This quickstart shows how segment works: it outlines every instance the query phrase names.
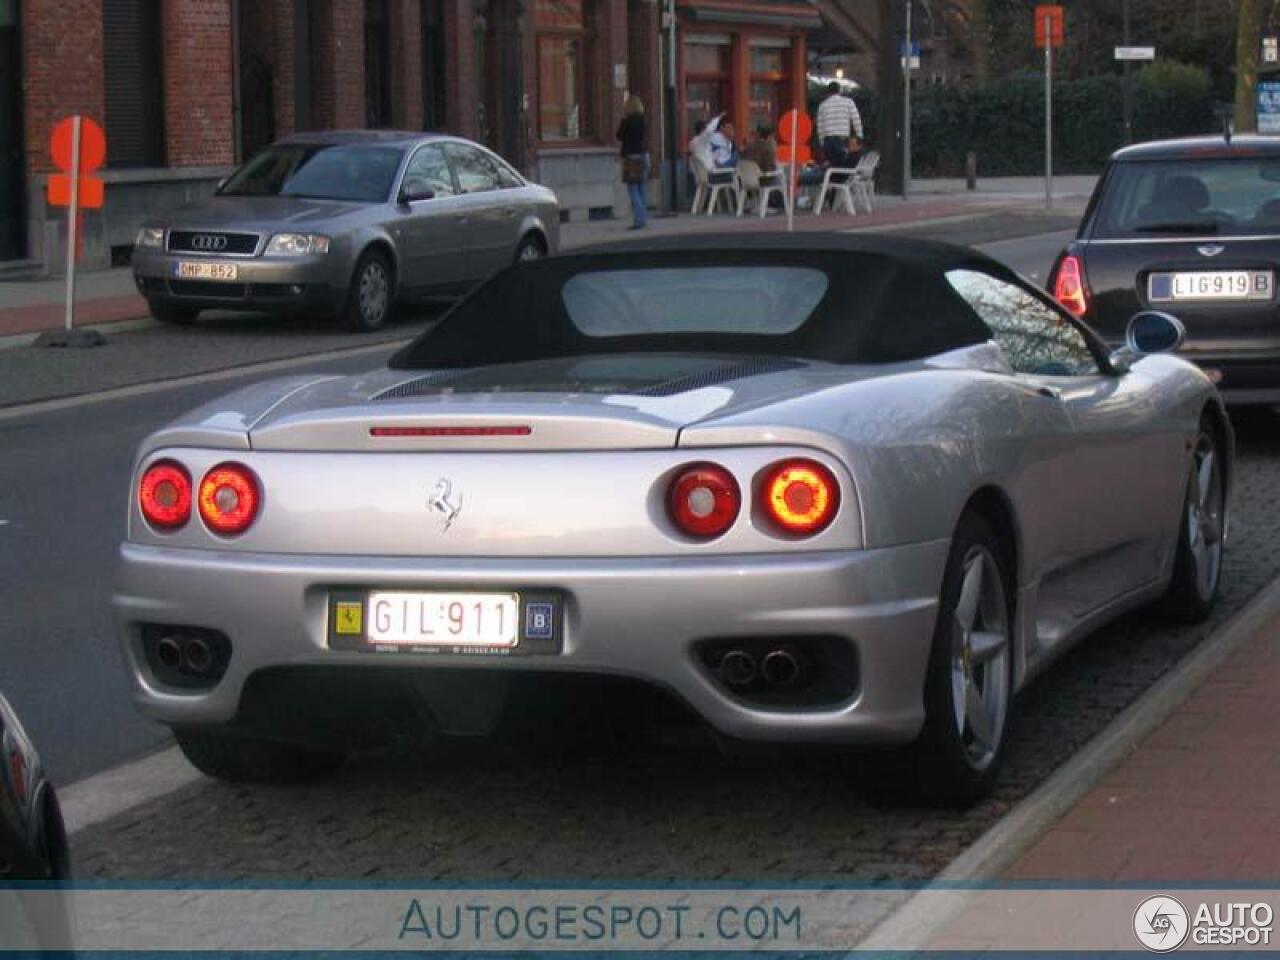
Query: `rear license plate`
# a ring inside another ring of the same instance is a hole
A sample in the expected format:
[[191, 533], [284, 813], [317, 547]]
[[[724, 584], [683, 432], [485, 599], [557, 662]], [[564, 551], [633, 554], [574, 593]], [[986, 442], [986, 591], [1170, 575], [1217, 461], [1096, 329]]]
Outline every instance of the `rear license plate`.
[[330, 594], [328, 639], [331, 648], [384, 652], [411, 651], [433, 653], [555, 653], [560, 647], [560, 604], [558, 594], [549, 591], [389, 590], [335, 590]]
[[173, 274], [176, 278], [235, 282], [238, 278], [238, 265], [210, 262], [179, 261], [173, 265]]
[[1271, 271], [1183, 271], [1151, 274], [1149, 280], [1149, 299], [1153, 302], [1196, 301], [1270, 301], [1273, 294], [1273, 277]]

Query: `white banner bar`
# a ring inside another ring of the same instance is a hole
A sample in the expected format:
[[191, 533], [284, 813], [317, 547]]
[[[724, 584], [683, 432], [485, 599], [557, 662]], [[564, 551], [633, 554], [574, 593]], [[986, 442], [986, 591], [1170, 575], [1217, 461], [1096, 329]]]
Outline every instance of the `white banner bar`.
[[[197, 950], [558, 951], [917, 951], [1076, 952], [1176, 950], [1251, 952], [1276, 950], [1274, 923], [1280, 904], [1280, 890], [1047, 889], [1043, 888], [884, 890], [658, 890], [648, 889], [458, 890], [320, 889], [81, 889], [68, 892], [0, 890], [0, 950], [173, 951]], [[910, 899], [913, 923], [876, 925]]]

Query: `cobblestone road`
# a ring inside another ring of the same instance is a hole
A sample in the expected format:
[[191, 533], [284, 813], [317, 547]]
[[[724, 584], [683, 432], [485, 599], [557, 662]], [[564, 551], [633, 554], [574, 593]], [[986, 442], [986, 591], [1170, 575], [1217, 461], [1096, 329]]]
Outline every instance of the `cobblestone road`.
[[1132, 615], [1080, 645], [1020, 698], [1015, 711], [1010, 756], [996, 796], [964, 815], [881, 805], [851, 765], [825, 751], [782, 759], [730, 760], [701, 739], [658, 734], [636, 745], [604, 741], [569, 756], [516, 743], [401, 755], [351, 765], [336, 780], [300, 789], [241, 788], [206, 782], [124, 814], [72, 838], [79, 877], [142, 880], [308, 879], [526, 882], [638, 881], [647, 883], [733, 880], [796, 883], [884, 884], [924, 880], [938, 871], [1280, 571], [1280, 512], [1273, 506], [1280, 481], [1280, 417], [1262, 411], [1237, 418], [1241, 448], [1232, 543], [1227, 556], [1223, 598], [1212, 621], [1194, 629], [1173, 628], [1147, 614]]

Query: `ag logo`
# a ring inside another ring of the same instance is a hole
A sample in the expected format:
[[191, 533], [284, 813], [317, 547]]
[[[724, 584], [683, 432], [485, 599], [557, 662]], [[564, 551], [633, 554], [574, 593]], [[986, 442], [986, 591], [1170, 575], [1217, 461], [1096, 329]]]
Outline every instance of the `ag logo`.
[[1162, 953], [1173, 951], [1184, 943], [1189, 933], [1189, 915], [1181, 902], [1171, 896], [1160, 895], [1149, 898], [1141, 903], [1134, 914], [1133, 923], [1135, 935], [1142, 945], [1153, 952]]

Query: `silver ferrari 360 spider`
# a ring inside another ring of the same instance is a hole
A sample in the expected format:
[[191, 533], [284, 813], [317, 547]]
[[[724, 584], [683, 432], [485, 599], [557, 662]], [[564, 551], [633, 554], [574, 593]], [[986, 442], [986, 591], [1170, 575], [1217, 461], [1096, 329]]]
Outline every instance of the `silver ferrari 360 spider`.
[[1012, 695], [1075, 640], [1126, 610], [1156, 601], [1187, 619], [1207, 615], [1219, 587], [1232, 473], [1233, 433], [1214, 387], [1196, 367], [1169, 355], [1182, 333], [1173, 316], [1143, 312], [1131, 321], [1128, 346], [1109, 356], [1093, 333], [1009, 269], [972, 251], [926, 242], [834, 235], [815, 237], [704, 237], [610, 246], [516, 265], [489, 280], [382, 368], [360, 376], [295, 376], [236, 391], [149, 436], [138, 454], [114, 608], [139, 705], [172, 728], [187, 757], [204, 772], [227, 779], [283, 779], [321, 772], [385, 728], [466, 729], [478, 698], [546, 673], [629, 678], [670, 693], [723, 735], [743, 740], [911, 746], [909, 770], [928, 800], [965, 804], [989, 789], [1002, 757]]

